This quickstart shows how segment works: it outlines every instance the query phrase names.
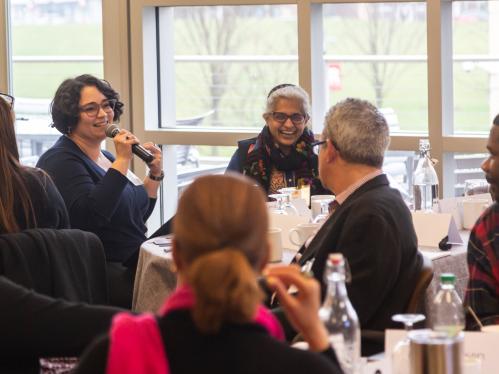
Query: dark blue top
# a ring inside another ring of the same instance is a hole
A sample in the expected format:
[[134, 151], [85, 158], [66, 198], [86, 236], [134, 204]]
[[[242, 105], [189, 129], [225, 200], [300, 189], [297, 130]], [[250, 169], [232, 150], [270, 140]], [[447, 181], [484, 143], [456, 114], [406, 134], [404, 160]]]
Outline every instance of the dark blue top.
[[[106, 172], [85, 154], [81, 150], [72, 140], [65, 136], [61, 136], [54, 145], [40, 157], [37, 166], [45, 170], [52, 178], [64, 199], [69, 215], [71, 227], [95, 233], [102, 241], [108, 261], [124, 262], [138, 250], [141, 244], [146, 238], [145, 234], [147, 230], [145, 222], [153, 210], [156, 199], [149, 198], [143, 185], [135, 186], [125, 176], [112, 167]], [[113, 163], [114, 158], [109, 152], [103, 151], [104, 155]]]

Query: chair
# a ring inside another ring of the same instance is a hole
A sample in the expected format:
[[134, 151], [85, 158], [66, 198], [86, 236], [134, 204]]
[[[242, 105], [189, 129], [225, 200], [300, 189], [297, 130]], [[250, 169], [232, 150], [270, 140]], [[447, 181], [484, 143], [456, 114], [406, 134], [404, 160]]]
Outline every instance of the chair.
[[[408, 303], [403, 313], [421, 313], [424, 309], [424, 299], [425, 293], [433, 278], [434, 274], [432, 260], [422, 255], [423, 261], [419, 276]], [[383, 351], [385, 336], [385, 331], [363, 329], [361, 332], [361, 337], [363, 348], [363, 355], [365, 355], [365, 350], [364, 346], [369, 346], [367, 356], [379, 352], [373, 352], [370, 350], [376, 350], [375, 347], [378, 347], [379, 351]]]
[[107, 275], [105, 257], [102, 243], [95, 234], [75, 229], [63, 229], [59, 230], [43, 228], [45, 229], [31, 229], [16, 233], [0, 235], [0, 273], [14, 282], [34, 291], [53, 297], [63, 298], [69, 301], [82, 302], [93, 304], [108, 304], [108, 294]]
[[410, 299], [406, 309], [404, 313], [417, 313], [423, 311], [423, 304], [425, 293], [433, 278], [434, 273], [432, 261], [428, 258], [423, 255], [423, 262], [419, 277]]

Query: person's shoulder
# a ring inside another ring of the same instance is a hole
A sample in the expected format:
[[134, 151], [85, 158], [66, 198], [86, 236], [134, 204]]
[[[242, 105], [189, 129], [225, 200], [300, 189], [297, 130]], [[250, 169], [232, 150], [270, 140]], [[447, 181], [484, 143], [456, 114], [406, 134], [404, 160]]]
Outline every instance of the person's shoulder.
[[81, 150], [69, 139], [65, 136], [61, 136], [52, 146], [41, 155], [36, 165], [36, 166], [45, 170], [45, 166], [49, 165], [54, 162], [59, 162], [63, 159], [67, 158], [71, 155], [80, 157]]
[[257, 139], [257, 137], [253, 137], [253, 138], [246, 139], [238, 141], [238, 148], [249, 148], [249, 146], [256, 143]]

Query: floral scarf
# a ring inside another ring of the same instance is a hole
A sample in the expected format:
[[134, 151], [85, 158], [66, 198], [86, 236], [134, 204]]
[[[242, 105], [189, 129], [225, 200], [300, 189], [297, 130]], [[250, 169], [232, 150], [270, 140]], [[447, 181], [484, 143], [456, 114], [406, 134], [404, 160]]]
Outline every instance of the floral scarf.
[[280, 171], [293, 173], [294, 181], [294, 186], [299, 187], [306, 185], [310, 185], [311, 189], [311, 195], [327, 193], [318, 178], [318, 160], [317, 156], [313, 151], [311, 143], [314, 142], [314, 137], [312, 132], [306, 127], [303, 133], [294, 145], [289, 155], [285, 155], [274, 141], [267, 126], [264, 127], [257, 138], [255, 143], [249, 147], [245, 164], [243, 166], [243, 174], [251, 177], [257, 181], [268, 191], [270, 186], [272, 170], [274, 168]]

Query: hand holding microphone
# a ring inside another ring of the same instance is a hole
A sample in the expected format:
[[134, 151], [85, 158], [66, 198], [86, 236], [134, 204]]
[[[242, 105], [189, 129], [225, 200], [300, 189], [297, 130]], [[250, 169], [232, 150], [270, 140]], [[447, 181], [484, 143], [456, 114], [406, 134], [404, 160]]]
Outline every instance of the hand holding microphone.
[[[154, 160], [154, 157], [152, 153], [139, 144], [132, 144], [131, 149], [132, 149], [132, 153], [136, 155], [140, 158], [145, 162], [149, 164], [150, 163]], [[108, 125], [105, 131], [107, 137], [113, 138], [120, 133], [120, 128], [114, 124], [109, 124], [111, 125]]]

